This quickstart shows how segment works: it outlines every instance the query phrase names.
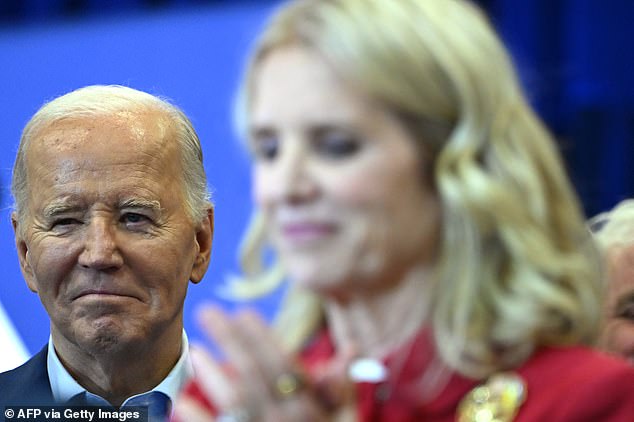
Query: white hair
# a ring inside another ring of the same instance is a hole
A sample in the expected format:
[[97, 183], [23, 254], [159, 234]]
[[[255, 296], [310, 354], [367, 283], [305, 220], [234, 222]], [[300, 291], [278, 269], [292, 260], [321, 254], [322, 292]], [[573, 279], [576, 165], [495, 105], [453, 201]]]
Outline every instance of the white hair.
[[604, 252], [615, 246], [626, 246], [634, 243], [634, 199], [626, 199], [617, 204], [614, 208], [609, 211], [601, 213], [590, 219], [588, 223], [600, 248]]
[[29, 145], [41, 130], [63, 119], [67, 119], [114, 115], [147, 110], [157, 111], [163, 114], [174, 128], [176, 141], [180, 147], [182, 164], [183, 187], [186, 206], [190, 218], [196, 222], [201, 221], [206, 215], [211, 203], [211, 196], [208, 189], [206, 176], [204, 171], [202, 150], [199, 138], [191, 122], [181, 110], [166, 99], [124, 86], [114, 85], [95, 85], [81, 88], [56, 98], [43, 105], [28, 122], [23, 130], [15, 161], [11, 188], [14, 199], [14, 211], [19, 221], [24, 218], [28, 197], [28, 186], [26, 154]]

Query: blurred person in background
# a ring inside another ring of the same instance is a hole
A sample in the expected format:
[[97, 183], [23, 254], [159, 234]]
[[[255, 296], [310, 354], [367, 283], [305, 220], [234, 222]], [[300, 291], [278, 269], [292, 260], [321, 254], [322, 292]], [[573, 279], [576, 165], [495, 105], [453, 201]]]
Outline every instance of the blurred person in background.
[[171, 402], [192, 374], [183, 322], [183, 305], [189, 282], [199, 283], [208, 268], [213, 232], [213, 211], [209, 196], [199, 140], [188, 118], [176, 106], [149, 94], [121, 86], [89, 86], [54, 99], [39, 109], [23, 130], [13, 172], [12, 191], [16, 202], [12, 218], [19, 261], [27, 286], [38, 295], [50, 318], [50, 343], [24, 365], [0, 375], [0, 406], [59, 404], [119, 406], [149, 406], [150, 420], [166, 420]]
[[600, 249], [604, 255], [606, 274], [604, 319], [599, 340], [599, 345], [602, 349], [626, 359], [630, 364], [634, 365], [634, 200], [628, 199], [617, 204], [612, 210], [598, 215], [590, 220], [590, 226], [593, 230]]
[[596, 340], [600, 318], [600, 261], [553, 139], [526, 101], [507, 53], [482, 12], [467, 0], [296, 0], [282, 6], [262, 32], [246, 72], [239, 99], [238, 121], [253, 158], [253, 195], [258, 208], [243, 243], [244, 279], [231, 284], [237, 297], [265, 295], [287, 279], [288, 291], [271, 329], [251, 310], [231, 316], [211, 306], [200, 311], [201, 324], [224, 353], [224, 361], [196, 348], [192, 353], [197, 377], [177, 404], [176, 416], [183, 421], [481, 421], [631, 421], [634, 416], [634, 370], [621, 361], [587, 348]]

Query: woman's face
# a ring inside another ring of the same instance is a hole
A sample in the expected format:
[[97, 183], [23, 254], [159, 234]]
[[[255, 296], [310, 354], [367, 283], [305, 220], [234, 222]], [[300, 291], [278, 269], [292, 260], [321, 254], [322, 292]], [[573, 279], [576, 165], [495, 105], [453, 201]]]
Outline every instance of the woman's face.
[[440, 222], [439, 203], [430, 180], [426, 180], [430, 159], [424, 159], [416, 142], [396, 118], [339, 78], [320, 56], [305, 48], [286, 47], [272, 51], [260, 63], [255, 75], [249, 125], [249, 140], [255, 161], [253, 174], [255, 200], [264, 215], [269, 237], [293, 281], [323, 294], [343, 295], [378, 290], [395, 285], [412, 267], [430, 264], [436, 252]]

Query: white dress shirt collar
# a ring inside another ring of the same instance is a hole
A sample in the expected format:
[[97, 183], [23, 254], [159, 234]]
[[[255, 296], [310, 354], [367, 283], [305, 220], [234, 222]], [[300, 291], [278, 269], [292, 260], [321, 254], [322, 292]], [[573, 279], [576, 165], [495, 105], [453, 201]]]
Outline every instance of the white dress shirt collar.
[[[56, 353], [51, 336], [48, 345], [47, 370], [49, 379], [54, 400], [61, 403], [66, 402], [74, 396], [78, 394], [86, 391], [68, 372], [63, 366]], [[193, 375], [193, 368], [190, 360], [188, 337], [183, 329], [182, 340], [182, 346], [180, 358], [164, 380], [149, 391], [158, 391], [165, 394], [174, 402], [183, 386]], [[128, 400], [141, 394], [139, 394], [125, 399]]]

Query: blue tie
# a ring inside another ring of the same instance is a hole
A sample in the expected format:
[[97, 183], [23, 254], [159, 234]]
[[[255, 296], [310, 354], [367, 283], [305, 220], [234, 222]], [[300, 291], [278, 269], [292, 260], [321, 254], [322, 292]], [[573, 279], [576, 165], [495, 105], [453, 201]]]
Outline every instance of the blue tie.
[[85, 392], [82, 392], [77, 394], [72, 397], [65, 403], [63, 403], [67, 406], [86, 406], [88, 405]]
[[[164, 422], [168, 420], [171, 412], [171, 399], [164, 393], [156, 391], [152, 391], [132, 398], [127, 401], [121, 406], [121, 410], [131, 407], [140, 407], [147, 408], [148, 422]], [[82, 392], [72, 397], [66, 404], [68, 406], [95, 406], [112, 407], [108, 402], [100, 397], [90, 393]]]

